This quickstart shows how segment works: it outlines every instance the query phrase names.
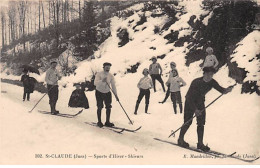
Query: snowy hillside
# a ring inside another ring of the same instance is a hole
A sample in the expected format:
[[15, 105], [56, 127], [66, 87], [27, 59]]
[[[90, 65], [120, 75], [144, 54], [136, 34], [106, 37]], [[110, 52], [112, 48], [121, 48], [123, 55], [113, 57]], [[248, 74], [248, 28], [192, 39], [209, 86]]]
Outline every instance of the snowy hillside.
[[[199, 154], [179, 147], [155, 141], [154, 138], [163, 139], [177, 143], [178, 133], [175, 138], [167, 138], [172, 131], [180, 127], [183, 123], [183, 114], [174, 114], [170, 97], [165, 104], [157, 103], [163, 100], [165, 94], [162, 90], [160, 84], [156, 82], [157, 92], [151, 91], [149, 114], [144, 114], [144, 99], [140, 104], [138, 115], [134, 115], [134, 109], [139, 91], [137, 84], [142, 75], [143, 68], [148, 68], [151, 63], [150, 58], [156, 55], [163, 70], [162, 80], [167, 81], [171, 61], [176, 62], [179, 75], [187, 84], [181, 91], [183, 103], [185, 100], [185, 96], [192, 80], [203, 75], [200, 66], [202, 59], [186, 66], [186, 55], [189, 51], [189, 41], [183, 43], [183, 46], [176, 46], [163, 38], [172, 31], [179, 31], [178, 39], [192, 34], [194, 30], [188, 23], [190, 17], [194, 15], [198, 18], [206, 16], [202, 21], [206, 26], [211, 16], [210, 12], [203, 9], [200, 1], [188, 1], [180, 2], [176, 8], [178, 20], [166, 30], [155, 33], [155, 29], [160, 29], [171, 19], [166, 15], [160, 15], [162, 11], [158, 9], [144, 11], [145, 3], [137, 4], [126, 9], [135, 13], [129, 17], [113, 17], [110, 24], [111, 36], [102, 43], [94, 54], [95, 58], [83, 61], [78, 63], [75, 75], [65, 76], [59, 81], [59, 99], [56, 107], [61, 113], [76, 114], [81, 108], [69, 108], [68, 103], [71, 93], [74, 89], [73, 84], [77, 82], [83, 82], [90, 79], [94, 73], [102, 70], [102, 64], [107, 61], [112, 63], [111, 72], [115, 77], [119, 99], [129, 116], [134, 122], [134, 126], [128, 125], [128, 120], [118, 103], [113, 96], [111, 120], [116, 126], [130, 128], [143, 127], [138, 132], [134, 133], [125, 132], [121, 135], [108, 130], [95, 127], [85, 124], [85, 122], [97, 122], [95, 92], [85, 92], [91, 108], [74, 118], [66, 118], [38, 113], [38, 110], [49, 111], [48, 97], [46, 95], [32, 113], [27, 113], [43, 95], [36, 91], [31, 95], [31, 101], [22, 101], [23, 88], [1, 82], [1, 90], [0, 149], [0, 164], [248, 164], [241, 161], [229, 158], [184, 158], [184, 155]], [[247, 155], [260, 156], [260, 144], [259, 117], [260, 113], [259, 102], [259, 97], [256, 93], [250, 94], [241, 94], [242, 84], [237, 84], [231, 93], [223, 96], [208, 108], [205, 129], [204, 143], [209, 145], [211, 149], [228, 154], [235, 152], [241, 156]], [[245, 68], [250, 72], [245, 80], [257, 80], [259, 60], [253, 58], [259, 53], [259, 41], [258, 37], [259, 31], [254, 31], [242, 40], [231, 57], [241, 68]], [[237, 82], [228, 76], [230, 70], [226, 65], [221, 67], [214, 77], [222, 87], [227, 87]], [[69, 159], [35, 158], [35, 154], [76, 154], [88, 157], [85, 159]], [[197, 144], [196, 121], [192, 124], [184, 139], [193, 146]], [[117, 45], [120, 41], [117, 35], [118, 29], [126, 29], [129, 35], [129, 42], [122, 46]], [[206, 97], [206, 104], [208, 104], [220, 95], [216, 90], [211, 90]], [[102, 158], [96, 159], [94, 155], [111, 155], [109, 154], [133, 156], [122, 158]], [[3, 73], [0, 78], [9, 78], [19, 81], [20, 77], [9, 75]], [[39, 76], [32, 74], [40, 82], [44, 82], [45, 72]], [[126, 72], [135, 65], [138, 67], [135, 73]], [[246, 63], [248, 59], [242, 60], [244, 54], [254, 60]], [[147, 21], [142, 24], [138, 24], [144, 15]], [[102, 116], [103, 122], [105, 119], [105, 109], [103, 109]], [[252, 164], [260, 164], [259, 159]], [[249, 53], [247, 49], [249, 45], [251, 49]], [[154, 17], [154, 13], [159, 16]]]

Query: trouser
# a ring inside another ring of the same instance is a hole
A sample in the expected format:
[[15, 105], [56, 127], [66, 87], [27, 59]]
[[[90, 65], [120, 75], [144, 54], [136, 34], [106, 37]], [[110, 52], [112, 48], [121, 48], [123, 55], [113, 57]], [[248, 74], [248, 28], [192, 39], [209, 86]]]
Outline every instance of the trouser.
[[170, 91], [170, 85], [168, 85], [168, 89], [167, 89], [165, 97], [163, 101], [162, 100], [163, 103], [166, 102], [166, 101], [168, 98], [171, 92]]
[[136, 104], [135, 110], [135, 114], [136, 114], [140, 103], [144, 96], [145, 96], [145, 106], [146, 104], [145, 109], [145, 113], [147, 113], [149, 104], [150, 94], [150, 90], [148, 89], [140, 89], [140, 90]]
[[182, 112], [182, 100], [180, 91], [176, 91], [178, 92], [171, 92], [171, 99], [172, 101], [175, 114], [177, 113], [176, 107], [176, 103], [180, 104], [179, 105], [180, 111], [181, 114]]
[[154, 88], [154, 92], [156, 92], [156, 87], [155, 80], [158, 80], [160, 82], [164, 92], [165, 92], [164, 82], [163, 81], [160, 74], [152, 74], [151, 76]]
[[49, 103], [51, 108], [52, 113], [54, 111], [56, 111], [56, 105], [58, 98], [59, 91], [58, 89], [58, 85], [47, 85], [49, 99]]
[[97, 89], [95, 93], [97, 104], [97, 114], [98, 122], [101, 122], [101, 114], [103, 106], [103, 103], [105, 103], [106, 113], [106, 122], [109, 123], [110, 123], [110, 119], [112, 104], [111, 106], [112, 101], [112, 97], [111, 92], [105, 93], [99, 92]]
[[[206, 114], [204, 102], [203, 104], [199, 110], [203, 110], [201, 115], [200, 115], [196, 117], [197, 121], [197, 130], [198, 142], [199, 144], [203, 144], [204, 129]], [[190, 100], [186, 99], [185, 103], [184, 112], [184, 123], [185, 123], [190, 119], [192, 118], [195, 112], [195, 110], [196, 109], [192, 108]], [[180, 133], [179, 138], [180, 140], [184, 140], [184, 137], [187, 131], [192, 123], [192, 120], [187, 123], [187, 124], [182, 127]]]
[[27, 100], [30, 100], [30, 92], [26, 92], [26, 89], [24, 89], [23, 98], [24, 101], [26, 98], [27, 95]]

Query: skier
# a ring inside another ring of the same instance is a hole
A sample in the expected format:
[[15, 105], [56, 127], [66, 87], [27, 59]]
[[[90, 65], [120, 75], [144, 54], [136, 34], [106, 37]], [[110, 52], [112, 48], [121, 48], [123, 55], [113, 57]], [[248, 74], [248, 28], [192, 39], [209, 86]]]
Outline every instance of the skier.
[[180, 77], [179, 78], [177, 70], [172, 70], [172, 77], [170, 78], [169, 79], [166, 83], [168, 85], [170, 85], [171, 99], [173, 103], [173, 105], [174, 113], [177, 114], [176, 105], [177, 102], [179, 105], [180, 113], [182, 113], [183, 106], [182, 105], [182, 100], [180, 91], [180, 87], [185, 86], [186, 84], [184, 80]]
[[[169, 74], [169, 77], [168, 79], [169, 81], [172, 76], [173, 78], [173, 71], [176, 70], [178, 74], [178, 72], [176, 68], [176, 63], [175, 62], [171, 62], [170, 64], [171, 70]], [[166, 94], [164, 100], [158, 103], [163, 103], [161, 104], [165, 103], [168, 98], [170, 94], [170, 85], [168, 84], [166, 84], [168, 88], [166, 92]]]
[[106, 119], [105, 126], [112, 127], [114, 126], [114, 124], [110, 122], [111, 109], [112, 107], [111, 105], [112, 101], [112, 97], [109, 86], [107, 85], [111, 85], [112, 86], [112, 90], [114, 93], [117, 101], [119, 101], [117, 94], [117, 90], [116, 89], [114, 76], [110, 73], [109, 72], [112, 65], [111, 63], [105, 62], [103, 65], [103, 71], [96, 74], [95, 81], [94, 79], [94, 84], [96, 87], [96, 93], [95, 93], [97, 104], [97, 115], [98, 121], [97, 126], [102, 127], [103, 127], [103, 124], [101, 120], [101, 113], [103, 106], [103, 102], [105, 103], [106, 113]]
[[28, 70], [24, 69], [23, 72], [23, 74], [21, 78], [21, 82], [23, 82], [24, 90], [23, 97], [23, 101], [25, 101], [27, 95], [27, 101], [31, 100], [30, 99], [30, 84], [29, 79]]
[[215, 55], [213, 55], [213, 49], [210, 47], [209, 47], [206, 49], [207, 55], [204, 60], [204, 62], [199, 66], [202, 66], [202, 68], [207, 67], [211, 67], [215, 68], [216, 71], [217, 69], [217, 67], [219, 63]]
[[51, 114], [55, 115], [59, 113], [60, 112], [56, 110], [56, 102], [57, 104], [59, 90], [58, 89], [58, 80], [62, 79], [61, 78], [61, 77], [57, 69], [56, 70], [57, 62], [55, 61], [51, 61], [51, 66], [46, 72], [45, 80], [47, 84], [48, 94], [49, 98], [49, 102], [51, 110]]
[[192, 118], [194, 113], [195, 113], [197, 120], [197, 131], [198, 139], [197, 148], [203, 151], [209, 151], [210, 149], [209, 147], [204, 145], [203, 142], [204, 129], [206, 114], [204, 102], [205, 102], [205, 95], [213, 88], [222, 93], [222, 94], [226, 94], [231, 91], [232, 91], [232, 86], [225, 88], [221, 87], [216, 80], [212, 79], [215, 72], [215, 69], [212, 67], [206, 67], [204, 68], [203, 69], [203, 77], [198, 78], [193, 80], [188, 91], [186, 95], [186, 98], [184, 110], [184, 123], [188, 122], [188, 124], [184, 125], [181, 129], [178, 141], [178, 145], [179, 145], [186, 148], [190, 147], [188, 143], [184, 141], [184, 136], [187, 131], [192, 123], [192, 121], [189, 122], [187, 121]]
[[144, 96], [145, 96], [145, 113], [147, 113], [149, 104], [150, 94], [150, 90], [153, 86], [153, 85], [151, 78], [148, 76], [149, 72], [149, 71], [146, 67], [143, 71], [143, 73], [144, 77], [139, 80], [141, 81], [139, 81], [137, 86], [140, 90], [136, 104], [135, 108], [135, 112], [134, 113], [136, 116], [138, 108], [141, 101]]
[[152, 57], [152, 62], [154, 63], [150, 64], [149, 68], [149, 72], [151, 76], [153, 84], [154, 90], [155, 93], [156, 91], [155, 80], [157, 80], [161, 83], [164, 93], [165, 91], [164, 83], [161, 77], [162, 73], [162, 69], [159, 63], [157, 63], [157, 59], [156, 57]]
[[88, 99], [87, 98], [85, 94], [84, 90], [78, 82], [77, 84], [75, 84], [76, 89], [73, 91], [70, 97], [70, 99], [68, 105], [70, 107], [82, 107], [86, 109], [90, 108], [89, 107]]

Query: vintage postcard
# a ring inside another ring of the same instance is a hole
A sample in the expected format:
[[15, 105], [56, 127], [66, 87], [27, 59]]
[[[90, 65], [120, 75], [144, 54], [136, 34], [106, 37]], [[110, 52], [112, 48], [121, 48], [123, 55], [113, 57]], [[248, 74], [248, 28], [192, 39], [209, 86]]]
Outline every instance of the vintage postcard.
[[260, 2], [256, 0], [159, 0], [155, 1], [137, 0], [30, 0], [0, 0], [0, 37], [1, 58], [0, 133], [0, 165], [259, 165], [260, 161], [260, 52]]

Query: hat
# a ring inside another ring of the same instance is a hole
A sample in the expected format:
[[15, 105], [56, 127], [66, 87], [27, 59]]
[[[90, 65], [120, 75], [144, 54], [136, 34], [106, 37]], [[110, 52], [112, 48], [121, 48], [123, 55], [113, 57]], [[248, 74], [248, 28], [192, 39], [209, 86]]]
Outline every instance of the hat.
[[213, 49], [211, 47], [207, 47], [206, 50], [207, 53], [211, 52], [209, 51], [213, 52]]
[[171, 62], [170, 65], [172, 65], [176, 67], [176, 63], [175, 62]]
[[204, 67], [203, 69], [204, 73], [207, 72], [211, 72], [215, 73], [216, 72], [215, 68], [211, 67]]
[[103, 67], [108, 66], [112, 66], [112, 64], [108, 62], [104, 62], [106, 63], [103, 63]]
[[158, 59], [154, 56], [150, 59], [153, 60], [153, 59], [157, 60]]
[[150, 71], [146, 68], [145, 68], [142, 73], [146, 72], [145, 71], [149, 72]]

